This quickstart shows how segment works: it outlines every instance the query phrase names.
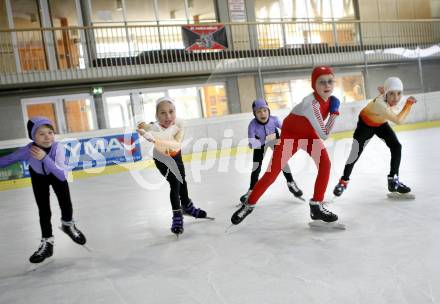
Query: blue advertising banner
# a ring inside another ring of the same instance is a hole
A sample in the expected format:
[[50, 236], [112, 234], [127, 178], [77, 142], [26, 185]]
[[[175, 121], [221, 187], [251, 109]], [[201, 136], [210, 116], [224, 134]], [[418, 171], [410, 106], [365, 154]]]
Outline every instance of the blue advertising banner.
[[141, 149], [139, 142], [139, 138], [137, 133], [133, 133], [129, 134], [124, 134], [76, 140], [64, 140], [63, 143], [66, 149], [66, 164], [73, 170], [79, 170], [84, 169], [137, 161], [142, 158]]
[[[102, 137], [98, 137], [82, 139], [67, 139], [60, 142], [65, 147], [66, 153], [66, 164], [72, 171], [85, 169], [138, 161], [142, 159], [141, 148], [139, 142], [139, 138], [137, 133], [131, 133], [129, 134], [121, 134]], [[3, 180], [30, 177], [29, 169], [29, 165], [27, 161], [23, 161], [14, 166], [10, 166], [0, 174], [0, 180]], [[7, 149], [9, 153], [16, 149]]]

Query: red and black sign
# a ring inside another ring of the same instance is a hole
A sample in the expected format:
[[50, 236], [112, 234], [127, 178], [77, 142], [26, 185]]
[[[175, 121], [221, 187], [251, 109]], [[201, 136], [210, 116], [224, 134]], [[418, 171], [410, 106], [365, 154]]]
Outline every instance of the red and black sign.
[[182, 34], [185, 47], [185, 50], [189, 51], [204, 50], [221, 50], [227, 48], [227, 40], [225, 28], [221, 23], [216, 25], [188, 25], [182, 26]]

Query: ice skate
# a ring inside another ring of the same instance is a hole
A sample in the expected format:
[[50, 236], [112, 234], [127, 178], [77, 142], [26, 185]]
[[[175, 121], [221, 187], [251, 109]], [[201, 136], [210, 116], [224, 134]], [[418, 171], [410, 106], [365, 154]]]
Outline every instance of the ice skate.
[[305, 201], [306, 200], [302, 197], [303, 193], [302, 190], [298, 187], [295, 181], [291, 181], [293, 182], [288, 182], [287, 185], [290, 192], [297, 198], [303, 201]]
[[327, 209], [325, 207], [326, 203], [325, 202], [321, 202], [310, 200], [309, 207], [310, 205], [310, 215], [313, 221], [314, 220], [321, 220], [325, 222], [334, 222], [338, 220], [338, 216]]
[[232, 215], [231, 220], [232, 224], [236, 225], [240, 223], [253, 211], [254, 207], [254, 205], [251, 205], [246, 202], [247, 203], [242, 204], [238, 210]]
[[172, 225], [170, 229], [172, 233], [174, 233], [177, 237], [184, 232], [183, 223], [183, 217], [182, 212], [179, 208], [179, 210], [173, 210]]
[[52, 237], [48, 238], [42, 238], [41, 241], [40, 245], [37, 251], [34, 252], [29, 259], [30, 262], [35, 264], [40, 263], [41, 263], [52, 256], [53, 254], [53, 249], [54, 239], [55, 238]]
[[346, 189], [349, 182], [342, 179], [340, 179], [340, 180], [337, 185], [336, 185], [334, 189], [333, 194], [337, 197], [341, 196]]
[[311, 228], [326, 229], [335, 229], [344, 230], [347, 228], [344, 224], [337, 222], [338, 216], [325, 208], [326, 202], [319, 202], [310, 200], [310, 215], [313, 221], [309, 222], [308, 224]]
[[80, 245], [84, 245], [86, 243], [86, 239], [83, 233], [78, 229], [76, 227], [73, 220], [69, 221], [65, 221], [61, 220], [62, 225], [61, 225], [60, 229], [65, 233], [76, 243]]
[[397, 175], [393, 177], [388, 176], [388, 190], [391, 192], [387, 194], [387, 198], [400, 200], [402, 199], [405, 200], [410, 200], [415, 199], [415, 195], [411, 193], [411, 188], [400, 182], [398, 177]]
[[215, 218], [207, 216], [207, 215], [206, 211], [203, 210], [195, 207], [192, 201], [189, 202], [188, 206], [181, 208], [183, 209], [182, 212], [184, 216], [191, 216], [198, 219], [205, 219], [214, 220]]

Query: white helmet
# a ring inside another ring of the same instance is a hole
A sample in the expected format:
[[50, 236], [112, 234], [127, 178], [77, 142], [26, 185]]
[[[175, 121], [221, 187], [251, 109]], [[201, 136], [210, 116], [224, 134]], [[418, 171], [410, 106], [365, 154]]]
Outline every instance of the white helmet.
[[403, 84], [401, 80], [397, 77], [390, 77], [386, 79], [384, 83], [384, 87], [385, 95], [390, 91], [403, 91]]

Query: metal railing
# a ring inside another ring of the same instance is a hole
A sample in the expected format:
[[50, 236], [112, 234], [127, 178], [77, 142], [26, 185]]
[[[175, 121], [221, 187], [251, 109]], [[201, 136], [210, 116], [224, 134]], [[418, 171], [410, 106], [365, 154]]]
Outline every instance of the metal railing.
[[224, 24], [227, 38], [227, 47], [223, 50], [186, 51], [182, 34], [182, 25], [141, 25], [50, 28], [10, 30], [0, 29], [0, 85], [8, 85], [39, 82], [66, 81], [73, 79], [82, 79], [150, 77], [165, 75], [232, 72], [245, 70], [287, 68], [311, 66], [321, 63], [330, 64], [364, 64], [382, 62], [409, 60], [422, 56], [439, 57], [440, 27], [440, 20], [403, 20], [398, 21], [373, 21], [365, 22], [357, 21], [335, 22], [290, 22], [234, 23]]

